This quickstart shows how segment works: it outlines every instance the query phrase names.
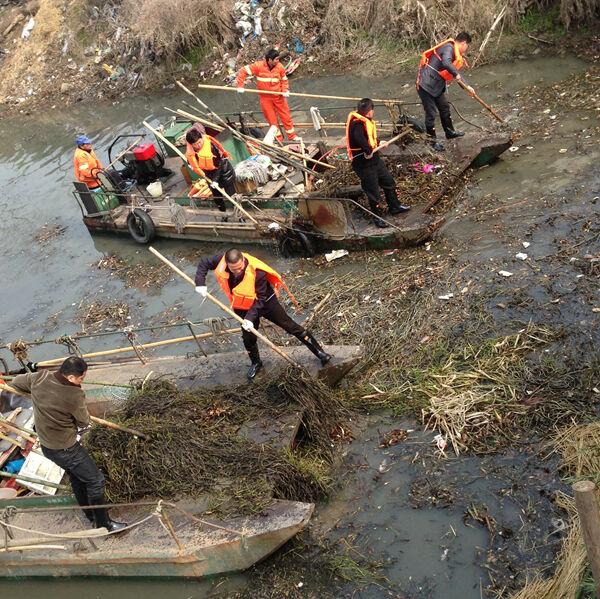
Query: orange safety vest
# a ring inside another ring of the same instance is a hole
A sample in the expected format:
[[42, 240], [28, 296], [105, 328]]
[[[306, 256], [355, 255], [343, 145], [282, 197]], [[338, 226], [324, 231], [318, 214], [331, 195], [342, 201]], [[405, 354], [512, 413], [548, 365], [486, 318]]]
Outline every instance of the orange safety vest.
[[97, 178], [97, 171], [103, 169], [102, 165], [93, 151], [88, 152], [78, 147], [75, 151], [73, 159], [73, 162], [75, 178], [79, 181], [87, 184], [88, 188], [94, 189], [100, 186], [100, 183]]
[[216, 169], [215, 160], [216, 156], [213, 154], [212, 143], [219, 149], [222, 158], [228, 158], [231, 156], [216, 139], [206, 133], [203, 137], [203, 144], [199, 151], [195, 151], [191, 144], [187, 144], [186, 154], [189, 164], [193, 171], [201, 176], [205, 176], [205, 171], [211, 171]]
[[258, 90], [281, 92], [287, 92], [289, 89], [289, 84], [285, 68], [279, 63], [272, 69], [270, 69], [265, 59], [242, 67], [238, 73], [236, 83], [237, 87], [244, 87], [244, 83], [247, 76], [255, 75], [256, 81], [256, 86]]
[[[453, 66], [458, 70], [468, 63], [461, 54], [458, 43], [452, 38], [449, 38], [422, 53], [417, 78], [417, 89], [419, 86], [421, 68], [433, 68], [428, 65], [432, 55], [434, 55], [441, 60], [441, 59], [438, 53], [439, 48], [447, 44], [452, 44], [454, 49], [454, 55]], [[453, 75], [445, 69], [436, 72], [446, 81], [450, 81], [453, 79]]]
[[245, 253], [243, 255], [247, 262], [247, 264], [244, 275], [240, 283], [231, 290], [229, 284], [229, 278], [230, 274], [227, 270], [227, 265], [224, 255], [215, 270], [215, 275], [219, 284], [229, 299], [232, 309], [249, 310], [252, 306], [257, 297], [255, 287], [257, 269], [264, 271], [266, 273], [268, 281], [274, 290], [276, 295], [279, 295], [279, 290], [283, 287], [297, 306], [296, 300], [287, 287], [280, 274], [263, 262], [249, 254]]
[[361, 148], [350, 148], [350, 125], [354, 120], [358, 120], [363, 123], [371, 150], [373, 150], [378, 146], [378, 142], [375, 121], [354, 111], [349, 113], [346, 124], [346, 146], [349, 159], [352, 160], [354, 151], [355, 153]]

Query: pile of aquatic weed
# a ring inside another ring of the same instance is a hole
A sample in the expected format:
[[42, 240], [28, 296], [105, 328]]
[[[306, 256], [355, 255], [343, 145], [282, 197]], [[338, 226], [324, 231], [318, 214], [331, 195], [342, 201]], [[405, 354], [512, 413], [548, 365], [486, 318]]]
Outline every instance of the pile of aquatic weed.
[[[272, 498], [305, 501], [313, 501], [327, 494], [334, 455], [329, 431], [348, 415], [329, 388], [296, 370], [290, 369], [250, 385], [181, 391], [165, 380], [150, 382], [132, 393], [120, 411], [118, 422], [147, 434], [149, 439], [143, 440], [106, 428], [94, 428], [86, 444], [107, 478], [107, 492], [112, 501], [128, 501], [148, 497], [172, 498], [210, 494], [211, 507], [221, 512], [249, 513], [259, 511], [269, 504]], [[276, 419], [302, 412], [303, 437], [300, 450], [292, 453], [289, 449], [255, 442], [244, 435], [244, 425], [255, 423], [280, 427]]]

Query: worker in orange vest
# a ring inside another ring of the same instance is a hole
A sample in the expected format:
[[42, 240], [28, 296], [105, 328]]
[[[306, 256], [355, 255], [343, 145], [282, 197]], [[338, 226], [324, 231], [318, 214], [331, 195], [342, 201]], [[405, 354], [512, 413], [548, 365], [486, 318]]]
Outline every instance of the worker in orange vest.
[[209, 270], [214, 270], [217, 281], [230, 302], [232, 309], [243, 319], [242, 330], [243, 343], [252, 363], [247, 376], [252, 381], [263, 366], [257, 345], [257, 338], [251, 331], [259, 328], [260, 318], [264, 317], [298, 339], [325, 365], [331, 360], [332, 356], [323, 349], [310, 332], [296, 322], [287, 314], [276, 297], [282, 286], [295, 302], [295, 298], [291, 295], [280, 274], [262, 261], [247, 253], [242, 253], [239, 249], [233, 248], [226, 252], [202, 259], [198, 265], [195, 279], [196, 291], [204, 298], [207, 294], [206, 277]]
[[101, 184], [97, 177], [98, 171], [104, 169], [92, 148], [91, 139], [85, 135], [79, 135], [76, 139], [76, 148], [73, 159], [74, 173], [76, 179], [81, 182], [86, 183], [90, 191], [97, 192], [101, 191]]
[[[265, 55], [265, 59], [242, 67], [238, 73], [236, 82], [238, 93], [243, 93], [245, 81], [248, 76], [255, 75], [257, 89], [263, 91], [280, 92], [284, 95], [259, 94], [261, 110], [268, 124], [279, 128], [278, 117], [281, 122], [289, 140], [293, 140], [297, 137], [287, 101], [289, 94], [289, 84], [285, 70], [279, 61], [280, 52], [275, 49], [269, 49]], [[283, 136], [280, 130], [276, 138], [279, 142], [283, 141]]]
[[[209, 184], [216, 183], [229, 195], [233, 195], [235, 191], [235, 172], [229, 160], [230, 155], [215, 138], [207, 134], [202, 124], [196, 122], [186, 133], [186, 156], [189, 165], [195, 173], [209, 180]], [[205, 179], [201, 179], [193, 185], [190, 191], [190, 197], [212, 197], [220, 211], [225, 212], [226, 208], [222, 193], [217, 189], [211, 187], [212, 193], [207, 188]]]
[[371, 212], [374, 216], [374, 225], [380, 228], [385, 228], [389, 225], [381, 219], [382, 213], [379, 205], [381, 200], [381, 189], [383, 189], [390, 216], [395, 215], [408, 211], [409, 207], [400, 204], [396, 190], [395, 181], [384, 162], [378, 153], [372, 153], [380, 145], [377, 135], [376, 124], [373, 119], [374, 113], [374, 102], [369, 98], [364, 98], [358, 103], [357, 110], [349, 113], [346, 125], [346, 141], [348, 157], [351, 161], [352, 168], [360, 179], [362, 189], [368, 199]]
[[[461, 32], [454, 38], [449, 38], [422, 53], [416, 84], [417, 91], [423, 105], [425, 113], [425, 129], [431, 139], [433, 148], [437, 151], [444, 150], [443, 144], [437, 142], [435, 127], [436, 110], [438, 112], [447, 140], [463, 136], [463, 132], [454, 130], [446, 91], [447, 85], [452, 79], [463, 80], [459, 71], [466, 63], [464, 56], [472, 39], [469, 33]], [[474, 94], [472, 86], [466, 86], [469, 93]]]

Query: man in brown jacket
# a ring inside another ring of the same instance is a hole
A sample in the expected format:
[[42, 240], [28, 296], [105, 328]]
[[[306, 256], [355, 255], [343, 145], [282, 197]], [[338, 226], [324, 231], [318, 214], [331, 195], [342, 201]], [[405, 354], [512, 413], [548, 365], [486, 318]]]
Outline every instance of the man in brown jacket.
[[[53, 373], [46, 370], [16, 376], [12, 384], [16, 389], [31, 394], [35, 425], [43, 454], [68, 473], [74, 494], [80, 506], [105, 505], [104, 489], [105, 485], [104, 476], [88, 453], [77, 440], [77, 435], [90, 426], [90, 418], [85, 402], [85, 394], [81, 387], [87, 372], [87, 363], [80, 357], [69, 357], [62, 364], [59, 370]], [[117, 532], [127, 525], [111, 520], [107, 508], [83, 509], [87, 518], [99, 528], [104, 527], [111, 532]]]

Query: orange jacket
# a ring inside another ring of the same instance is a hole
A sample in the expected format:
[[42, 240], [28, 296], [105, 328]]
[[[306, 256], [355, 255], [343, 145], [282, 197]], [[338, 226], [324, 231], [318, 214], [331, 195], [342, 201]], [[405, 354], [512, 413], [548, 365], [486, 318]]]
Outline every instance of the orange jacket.
[[361, 149], [359, 148], [350, 148], [350, 126], [353, 121], [357, 120], [362, 122], [366, 132], [367, 138], [372, 151], [378, 146], [378, 142], [375, 121], [354, 111], [349, 113], [346, 124], [346, 146], [349, 159], [352, 160], [354, 151], [355, 152]]
[[256, 76], [256, 85], [258, 90], [281, 92], [287, 92], [289, 89], [289, 83], [284, 67], [279, 63], [270, 69], [265, 59], [242, 67], [238, 73], [236, 83], [237, 87], [243, 87], [247, 76], [252, 75]]
[[[459, 45], [452, 37], [439, 43], [435, 46], [422, 53], [419, 65], [419, 76], [417, 80], [417, 88], [420, 76], [421, 68], [429, 65], [430, 57], [434, 55], [441, 61], [441, 58], [438, 53], [438, 49], [447, 44], [452, 44], [454, 52], [454, 59], [452, 63], [455, 68], [459, 71], [466, 63], [466, 62], [460, 51]], [[453, 79], [453, 75], [445, 69], [442, 69], [436, 72], [446, 81], [450, 81]]]
[[218, 168], [215, 163], [215, 156], [212, 145], [213, 144], [218, 148], [221, 158], [228, 158], [231, 156], [218, 141], [212, 136], [205, 134], [203, 138], [203, 145], [199, 151], [195, 151], [190, 143], [187, 144], [186, 157], [190, 166], [194, 172], [201, 176], [205, 176], [205, 171], [212, 171]]
[[97, 171], [104, 168], [96, 156], [93, 150], [88, 152], [78, 147], [75, 151], [73, 161], [75, 178], [79, 181], [87, 184], [89, 189], [93, 189], [99, 187], [100, 183], [96, 175]]
[[268, 281], [277, 295], [282, 286], [291, 297], [292, 297], [280, 274], [263, 262], [249, 254], [245, 253], [242, 255], [246, 259], [247, 263], [243, 279], [232, 291], [229, 286], [229, 274], [227, 271], [227, 264], [223, 255], [215, 271], [215, 275], [219, 284], [229, 299], [232, 309], [249, 310], [252, 306], [257, 297], [255, 287], [257, 269], [264, 271], [266, 273]]

